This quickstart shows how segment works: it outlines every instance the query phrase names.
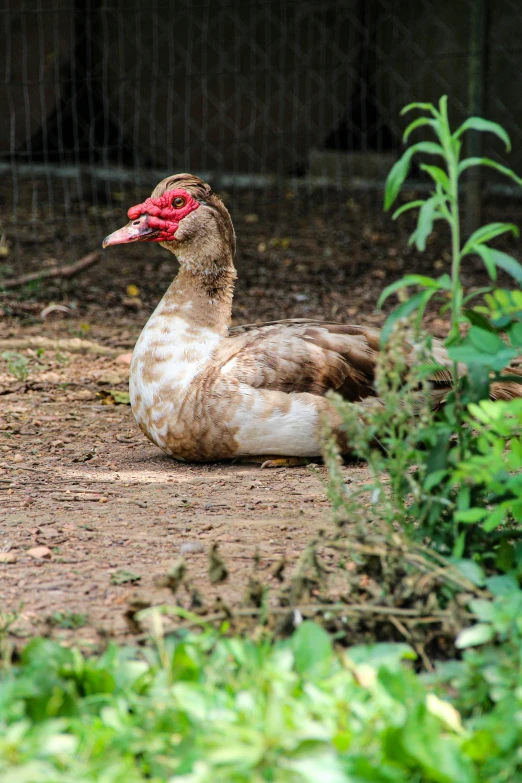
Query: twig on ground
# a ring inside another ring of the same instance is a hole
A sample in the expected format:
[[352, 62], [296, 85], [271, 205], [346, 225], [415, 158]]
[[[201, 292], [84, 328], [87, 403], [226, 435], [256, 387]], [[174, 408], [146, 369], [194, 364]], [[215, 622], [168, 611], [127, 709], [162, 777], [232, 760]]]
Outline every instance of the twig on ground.
[[31, 282], [54, 278], [69, 279], [79, 274], [99, 261], [102, 254], [98, 251], [93, 251], [75, 263], [67, 266], [50, 268], [22, 275], [16, 278], [7, 279], [3, 279], [0, 286], [5, 290], [19, 287]]
[[54, 350], [75, 353], [82, 353], [96, 355], [117, 356], [120, 351], [92, 341], [77, 337], [73, 338], [62, 338], [54, 339], [41, 336], [29, 336], [24, 338], [13, 337], [0, 340], [0, 350], [14, 350], [35, 349]]
[[[487, 592], [483, 588], [479, 588], [471, 582], [448, 560], [434, 550], [416, 543], [409, 543], [406, 548], [404, 541], [398, 540], [387, 543], [383, 542], [382, 546], [376, 545], [360, 544], [354, 541], [346, 542], [338, 540], [326, 540], [323, 545], [339, 551], [345, 551], [356, 552], [362, 555], [368, 555], [389, 556], [390, 552], [394, 551], [404, 557], [406, 561], [425, 574], [421, 579], [433, 579], [437, 577], [441, 577], [467, 591], [483, 597]], [[429, 561], [430, 557], [442, 565], [437, 565]]]
[[5, 469], [17, 470], [24, 471], [40, 473], [48, 473], [48, 469], [40, 469], [27, 466], [23, 466], [17, 463], [12, 465], [5, 463], [1, 463], [0, 468]]
[[433, 672], [434, 668], [426, 653], [422, 644], [415, 642], [410, 631], [405, 626], [397, 617], [390, 616], [390, 621], [397, 629], [406, 640], [414, 649], [422, 660], [423, 664], [427, 671]]

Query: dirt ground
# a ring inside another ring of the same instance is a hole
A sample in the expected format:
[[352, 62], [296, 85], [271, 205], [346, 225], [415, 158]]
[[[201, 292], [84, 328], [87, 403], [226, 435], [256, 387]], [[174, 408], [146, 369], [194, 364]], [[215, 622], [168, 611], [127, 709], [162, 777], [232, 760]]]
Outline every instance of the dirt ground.
[[[146, 441], [135, 424], [128, 404], [111, 404], [126, 388], [129, 368], [125, 360], [150, 312], [175, 274], [175, 261], [160, 249], [145, 245], [107, 250], [98, 264], [66, 284], [53, 282], [0, 294], [0, 505], [0, 604], [3, 617], [10, 610], [18, 615], [10, 631], [18, 641], [40, 632], [94, 647], [107, 637], [130, 640], [133, 629], [124, 616], [131, 600], [157, 604], [178, 602], [188, 607], [192, 601], [186, 590], [174, 595], [160, 583], [175, 560], [183, 555], [191, 585], [210, 603], [218, 598], [233, 607], [241, 603], [257, 556], [257, 573], [268, 586], [279, 587], [273, 568], [285, 557], [288, 573], [316, 531], [332, 528], [331, 511], [322, 482], [324, 467], [262, 470], [256, 465], [232, 464], [191, 465], [176, 463]], [[287, 222], [279, 215], [276, 231], [267, 215], [266, 200], [257, 212], [251, 198], [246, 211], [239, 197], [229, 200], [239, 240], [237, 265], [239, 277], [234, 312], [234, 323], [304, 316], [380, 325], [385, 316], [374, 308], [381, 288], [408, 270], [438, 275], [449, 266], [443, 236], [434, 239], [422, 260], [407, 244], [408, 225], [397, 226], [381, 214], [380, 200], [346, 195], [335, 215], [325, 207], [312, 217], [307, 203], [300, 214], [294, 202]], [[4, 276], [53, 266], [57, 241], [48, 230], [39, 241], [5, 224]], [[105, 234], [126, 222], [124, 210], [108, 210], [97, 223], [85, 251], [98, 247]], [[208, 571], [209, 554], [216, 543], [230, 573], [226, 582], [212, 586]], [[468, 284], [482, 286], [486, 280], [476, 260], [468, 266]], [[368, 476], [364, 465], [345, 466], [346, 477], [358, 483]], [[434, 334], [445, 335], [447, 323], [432, 312], [426, 321]], [[503, 204], [489, 210], [489, 219], [507, 219]], [[59, 259], [60, 263], [76, 260], [70, 248]], [[41, 314], [49, 304], [67, 307]]]

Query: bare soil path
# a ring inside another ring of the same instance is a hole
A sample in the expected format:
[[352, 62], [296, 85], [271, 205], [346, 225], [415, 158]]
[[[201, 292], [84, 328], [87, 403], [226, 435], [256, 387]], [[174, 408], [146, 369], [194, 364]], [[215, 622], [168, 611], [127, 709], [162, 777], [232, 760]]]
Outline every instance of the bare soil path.
[[[8, 561], [0, 566], [0, 600], [3, 612], [23, 604], [15, 629], [18, 635], [48, 632], [68, 637], [74, 632], [61, 628], [57, 613], [84, 615], [81, 628], [74, 631], [77, 639], [95, 644], [102, 634], [121, 637], [130, 632], [123, 613], [136, 587], [154, 603], [174, 603], [171, 592], [156, 585], [179, 555], [184, 556], [192, 581], [207, 602], [218, 595], [233, 605], [243, 595], [256, 553], [261, 557], [257, 568], [264, 579], [283, 556], [291, 566], [318, 527], [330, 525], [329, 505], [320, 482], [307, 468], [263, 470], [254, 465], [183, 465], [166, 457], [142, 438], [134, 425], [128, 405], [102, 405], [94, 400], [42, 400], [42, 393], [27, 392], [23, 401], [3, 406], [4, 425], [0, 463], [0, 549]], [[207, 575], [209, 550], [216, 543], [230, 573], [226, 583], [213, 588]]]

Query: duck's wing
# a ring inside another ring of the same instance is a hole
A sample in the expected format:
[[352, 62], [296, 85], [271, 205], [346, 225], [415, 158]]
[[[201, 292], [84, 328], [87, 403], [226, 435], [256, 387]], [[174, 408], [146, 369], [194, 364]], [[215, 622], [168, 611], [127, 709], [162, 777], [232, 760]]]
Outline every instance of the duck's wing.
[[[223, 355], [222, 372], [231, 374], [238, 380], [254, 387], [287, 392], [307, 392], [322, 396], [330, 389], [336, 391], [349, 401], [358, 401], [375, 395], [374, 380], [376, 362], [379, 349], [380, 329], [303, 319], [287, 320], [248, 324], [230, 329], [228, 338], [222, 342]], [[442, 343], [434, 338], [432, 345], [432, 354], [437, 364], [429, 378], [434, 405], [441, 405], [452, 384], [451, 362]], [[511, 380], [495, 381], [490, 388], [490, 399], [510, 399], [522, 396], [522, 357], [518, 357], [504, 372]], [[406, 358], [406, 365], [411, 366], [419, 357], [412, 346]], [[465, 374], [466, 368], [462, 365], [460, 372]]]
[[348, 400], [359, 400], [375, 394], [373, 386], [376, 356], [378, 351], [379, 330], [351, 325], [345, 325], [304, 320], [280, 321], [247, 325], [230, 329], [228, 337], [220, 345], [215, 360], [220, 363], [220, 375], [232, 377], [255, 388], [286, 392], [306, 392], [321, 396], [331, 389], [337, 391]]

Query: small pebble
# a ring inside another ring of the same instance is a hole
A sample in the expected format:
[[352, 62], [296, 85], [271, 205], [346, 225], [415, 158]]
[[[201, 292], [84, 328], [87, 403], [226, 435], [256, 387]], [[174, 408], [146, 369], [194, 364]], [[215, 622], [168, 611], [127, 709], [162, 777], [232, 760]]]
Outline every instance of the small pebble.
[[47, 547], [43, 546], [38, 546], [32, 548], [28, 550], [27, 554], [31, 557], [35, 559], [50, 559], [52, 554], [51, 550]]
[[94, 394], [91, 390], [87, 389], [83, 389], [76, 391], [73, 396], [75, 400], [89, 400], [93, 398]]
[[204, 551], [204, 546], [199, 542], [187, 542], [180, 545], [180, 554], [184, 555], [187, 554], [191, 554], [200, 553]]
[[132, 352], [128, 352], [120, 355], [115, 359], [115, 363], [123, 365], [128, 367], [131, 363], [132, 357]]

